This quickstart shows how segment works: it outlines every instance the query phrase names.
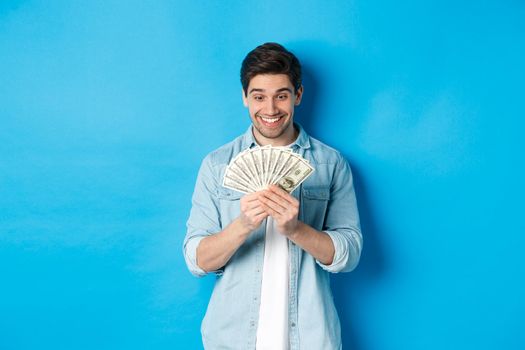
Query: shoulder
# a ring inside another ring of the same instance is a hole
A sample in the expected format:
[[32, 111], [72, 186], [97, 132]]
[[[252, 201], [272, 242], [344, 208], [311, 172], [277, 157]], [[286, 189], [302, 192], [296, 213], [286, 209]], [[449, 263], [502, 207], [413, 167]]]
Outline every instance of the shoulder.
[[212, 151], [204, 158], [203, 163], [213, 167], [221, 166], [226, 164], [227, 165], [234, 156], [241, 151], [241, 148], [243, 135], [240, 136], [218, 148]]
[[310, 146], [310, 151], [314, 162], [318, 164], [330, 164], [335, 165], [346, 161], [341, 152], [336, 149], [313, 137], [309, 136]]

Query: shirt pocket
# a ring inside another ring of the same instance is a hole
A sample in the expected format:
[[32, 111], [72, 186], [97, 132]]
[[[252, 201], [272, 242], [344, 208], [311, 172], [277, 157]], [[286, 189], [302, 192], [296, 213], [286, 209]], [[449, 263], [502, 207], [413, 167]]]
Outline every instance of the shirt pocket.
[[221, 229], [223, 229], [232, 221], [239, 216], [240, 212], [240, 199], [244, 194], [230, 189], [221, 187], [218, 190], [217, 196], [219, 200], [220, 210]]
[[330, 191], [329, 187], [318, 186], [302, 187], [302, 201], [301, 205], [302, 215], [302, 221], [320, 231], [322, 231], [324, 227], [325, 218], [330, 197]]

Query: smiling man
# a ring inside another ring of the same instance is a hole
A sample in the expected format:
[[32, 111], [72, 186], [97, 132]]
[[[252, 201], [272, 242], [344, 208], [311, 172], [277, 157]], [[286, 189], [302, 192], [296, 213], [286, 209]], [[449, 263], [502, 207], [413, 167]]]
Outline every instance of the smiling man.
[[[339, 321], [330, 290], [330, 273], [352, 271], [358, 263], [362, 247], [362, 239], [351, 171], [347, 162], [338, 151], [309, 136], [294, 120], [295, 107], [300, 104], [303, 94], [300, 63], [294, 55], [277, 43], [266, 43], [249, 52], [241, 66], [242, 99], [249, 112], [251, 124], [246, 133], [211, 153], [204, 159], [198, 174], [183, 250], [187, 265], [193, 274], [200, 277], [213, 272], [217, 278], [202, 326], [203, 346], [208, 349], [342, 349]], [[268, 189], [245, 195], [221, 186], [226, 167], [235, 156], [244, 150], [258, 145], [285, 146], [304, 157], [316, 170], [306, 181], [291, 193], [271, 184]]]
[[295, 88], [286, 74], [259, 74], [250, 79], [246, 94], [243, 93], [243, 101], [245, 106], [248, 107], [251, 120], [253, 124], [253, 133], [258, 143], [263, 145], [270, 144], [273, 146], [283, 146], [292, 143], [297, 136], [297, 132], [293, 124], [293, 119], [294, 107], [299, 104], [301, 100], [303, 87]]

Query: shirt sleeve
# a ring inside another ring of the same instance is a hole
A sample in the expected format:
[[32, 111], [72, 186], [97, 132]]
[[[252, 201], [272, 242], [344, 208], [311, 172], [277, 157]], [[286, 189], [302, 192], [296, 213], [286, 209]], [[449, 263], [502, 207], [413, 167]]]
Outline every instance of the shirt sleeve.
[[190, 272], [194, 275], [200, 277], [210, 273], [222, 274], [222, 270], [212, 271], [207, 272], [198, 266], [197, 261], [197, 248], [200, 242], [204, 238], [220, 231], [221, 227], [217, 194], [217, 190], [218, 186], [213, 165], [209, 155], [203, 161], [199, 171], [192, 199], [192, 206], [187, 224], [187, 232], [183, 244], [183, 252], [186, 263]]
[[355, 194], [351, 169], [347, 161], [340, 155], [334, 173], [327, 210], [323, 231], [329, 235], [334, 245], [335, 251], [333, 262], [329, 265], [325, 265], [318, 261], [317, 262], [322, 268], [332, 273], [343, 272], [348, 272], [354, 269], [357, 265], [360, 259], [363, 241], [360, 226], [359, 216]]

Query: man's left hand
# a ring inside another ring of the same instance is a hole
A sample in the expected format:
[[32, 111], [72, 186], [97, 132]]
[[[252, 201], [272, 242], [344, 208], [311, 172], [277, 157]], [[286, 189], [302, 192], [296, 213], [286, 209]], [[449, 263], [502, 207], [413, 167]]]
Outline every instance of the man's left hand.
[[267, 214], [273, 217], [277, 224], [278, 231], [288, 237], [293, 236], [298, 225], [299, 201], [291, 195], [279, 187], [271, 184], [268, 189], [259, 192], [259, 200]]

